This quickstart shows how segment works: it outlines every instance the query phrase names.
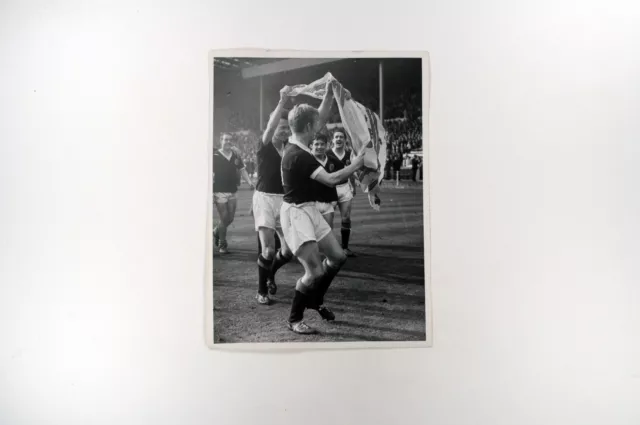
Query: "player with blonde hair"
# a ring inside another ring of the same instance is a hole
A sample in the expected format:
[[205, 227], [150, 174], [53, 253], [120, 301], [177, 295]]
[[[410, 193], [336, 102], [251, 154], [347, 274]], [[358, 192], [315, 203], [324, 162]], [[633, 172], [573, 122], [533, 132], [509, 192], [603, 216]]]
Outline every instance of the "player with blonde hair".
[[[324, 320], [332, 320], [336, 317], [324, 304], [324, 297], [332, 281], [345, 262], [347, 257], [316, 205], [318, 198], [316, 184], [320, 183], [326, 186], [334, 186], [360, 168], [364, 161], [364, 151], [355, 157], [349, 166], [329, 174], [309, 150], [308, 146], [320, 129], [324, 127], [329, 115], [333, 99], [332, 78], [326, 82], [326, 93], [318, 110], [307, 104], [296, 105], [287, 115], [292, 135], [282, 160], [282, 175], [284, 194], [281, 210], [281, 220], [284, 237], [288, 246], [304, 267], [304, 274], [297, 282], [287, 327], [294, 332], [302, 334], [310, 334], [318, 332], [303, 321], [304, 312], [307, 308], [317, 310]], [[320, 250], [326, 257], [324, 261], [321, 257]]]

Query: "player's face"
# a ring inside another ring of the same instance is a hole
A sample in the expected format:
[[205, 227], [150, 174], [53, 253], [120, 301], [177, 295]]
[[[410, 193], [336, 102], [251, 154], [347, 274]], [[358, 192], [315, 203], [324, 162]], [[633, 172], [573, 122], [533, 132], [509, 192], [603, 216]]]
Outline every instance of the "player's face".
[[221, 149], [227, 151], [231, 148], [232, 144], [232, 139], [230, 135], [223, 135], [221, 139]]
[[315, 139], [312, 144], [312, 153], [316, 156], [324, 156], [325, 154], [326, 148], [326, 144], [325, 142], [321, 140]]
[[344, 134], [340, 132], [336, 132], [333, 137], [333, 145], [340, 148], [345, 146], [345, 138]]
[[273, 142], [279, 144], [285, 144], [290, 136], [290, 132], [288, 126], [281, 126], [277, 128], [275, 133], [272, 139]]

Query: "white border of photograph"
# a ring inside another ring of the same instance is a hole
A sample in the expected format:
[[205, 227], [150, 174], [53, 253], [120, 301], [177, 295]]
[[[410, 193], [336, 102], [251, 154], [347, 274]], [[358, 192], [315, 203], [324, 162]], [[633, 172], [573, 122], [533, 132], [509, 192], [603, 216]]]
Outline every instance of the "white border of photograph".
[[[209, 76], [208, 155], [207, 215], [206, 235], [205, 296], [205, 337], [208, 348], [232, 351], [297, 351], [321, 349], [334, 349], [400, 348], [433, 347], [433, 310], [431, 294], [431, 255], [430, 220], [431, 214], [430, 201], [430, 183], [431, 159], [429, 153], [429, 126], [430, 76], [430, 64], [428, 52], [412, 51], [327, 51], [248, 49], [218, 49], [209, 52], [207, 64]], [[424, 173], [423, 186], [424, 251], [425, 281], [425, 319], [426, 341], [365, 341], [343, 342], [283, 342], [265, 343], [261, 342], [243, 343], [214, 343], [213, 256], [213, 241], [212, 232], [213, 210], [212, 180], [213, 167], [212, 161], [214, 137], [214, 61], [215, 57], [286, 58], [422, 58], [422, 117], [423, 153], [427, 160], [427, 169]]]

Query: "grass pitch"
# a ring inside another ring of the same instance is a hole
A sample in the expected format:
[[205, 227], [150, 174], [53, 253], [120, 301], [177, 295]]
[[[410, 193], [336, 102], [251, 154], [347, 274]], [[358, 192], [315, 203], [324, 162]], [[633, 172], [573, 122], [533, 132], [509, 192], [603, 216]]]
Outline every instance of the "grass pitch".
[[[401, 189], [383, 187], [381, 212], [376, 212], [370, 207], [366, 196], [358, 191], [352, 206], [352, 229], [349, 247], [359, 256], [349, 259], [331, 285], [324, 302], [337, 314], [334, 322], [323, 322], [316, 311], [305, 311], [305, 321], [321, 333], [308, 336], [295, 334], [286, 327], [296, 280], [303, 274], [303, 267], [294, 260], [279, 270], [276, 276], [278, 291], [270, 306], [259, 305], [254, 297], [257, 292], [257, 237], [249, 211], [252, 192], [243, 188], [237, 192], [238, 206], [235, 220], [228, 231], [229, 255], [219, 255], [214, 247], [213, 269], [214, 295], [214, 339], [216, 343], [267, 342], [424, 341], [426, 336], [425, 314], [423, 197], [421, 184]], [[340, 242], [340, 217], [337, 211], [334, 218], [334, 233]], [[214, 212], [214, 223], [218, 222], [217, 212]]]

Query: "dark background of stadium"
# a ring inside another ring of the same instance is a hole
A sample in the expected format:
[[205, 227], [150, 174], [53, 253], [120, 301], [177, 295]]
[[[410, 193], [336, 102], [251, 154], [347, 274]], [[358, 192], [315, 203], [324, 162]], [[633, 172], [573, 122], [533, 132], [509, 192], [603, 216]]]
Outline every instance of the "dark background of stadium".
[[[346, 87], [359, 102], [379, 113], [378, 98], [378, 64], [382, 60], [384, 72], [384, 119], [401, 118], [416, 119], [421, 116], [422, 94], [422, 60], [418, 58], [371, 58], [369, 59], [347, 59], [279, 73], [262, 77], [264, 97], [263, 114], [265, 120], [278, 102], [280, 89], [286, 85], [307, 84], [330, 72]], [[214, 90], [214, 126], [216, 133], [246, 129], [259, 130], [260, 108], [259, 102], [260, 78], [243, 79], [240, 69], [228, 69], [216, 68]], [[311, 104], [320, 103], [313, 99], [305, 97]], [[259, 59], [250, 57], [251, 62]]]

